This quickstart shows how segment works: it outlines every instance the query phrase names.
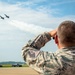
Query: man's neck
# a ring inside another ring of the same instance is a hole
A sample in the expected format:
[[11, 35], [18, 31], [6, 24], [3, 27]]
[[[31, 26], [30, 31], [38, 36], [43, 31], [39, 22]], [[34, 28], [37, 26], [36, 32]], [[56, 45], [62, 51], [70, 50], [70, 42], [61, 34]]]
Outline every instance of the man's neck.
[[59, 44], [58, 47], [59, 49], [71, 47], [75, 47], [75, 44]]

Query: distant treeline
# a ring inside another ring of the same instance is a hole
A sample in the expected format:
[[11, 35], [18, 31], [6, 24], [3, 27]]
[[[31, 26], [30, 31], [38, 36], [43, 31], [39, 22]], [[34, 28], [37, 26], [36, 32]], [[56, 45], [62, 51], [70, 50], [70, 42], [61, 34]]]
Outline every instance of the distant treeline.
[[6, 62], [0, 62], [0, 68], [3, 67], [28, 67], [28, 65], [24, 62], [19, 62], [10, 61]]
[[12, 61], [9, 61], [5, 62], [0, 62], [0, 65], [9, 64], [25, 64], [25, 62], [18, 62]]

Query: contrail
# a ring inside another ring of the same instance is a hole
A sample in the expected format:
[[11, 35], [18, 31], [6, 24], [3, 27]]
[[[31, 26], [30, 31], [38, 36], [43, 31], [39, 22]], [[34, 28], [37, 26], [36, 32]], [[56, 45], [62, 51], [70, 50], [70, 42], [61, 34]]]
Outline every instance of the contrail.
[[49, 28], [41, 27], [43, 26], [38, 26], [33, 24], [29, 24], [24, 22], [22, 22], [15, 20], [11, 20], [7, 22], [9, 23], [9, 24], [18, 28], [23, 31], [29, 32], [33, 34], [38, 34], [46, 31], [50, 31], [54, 29]]

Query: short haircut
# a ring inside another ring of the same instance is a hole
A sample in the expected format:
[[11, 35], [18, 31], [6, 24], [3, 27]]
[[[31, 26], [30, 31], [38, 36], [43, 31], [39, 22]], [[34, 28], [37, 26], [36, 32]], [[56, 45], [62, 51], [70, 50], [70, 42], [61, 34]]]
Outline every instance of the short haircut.
[[67, 44], [65, 43], [70, 44], [75, 44], [75, 22], [71, 21], [65, 21], [61, 23], [58, 28], [57, 34], [61, 43], [63, 44]]

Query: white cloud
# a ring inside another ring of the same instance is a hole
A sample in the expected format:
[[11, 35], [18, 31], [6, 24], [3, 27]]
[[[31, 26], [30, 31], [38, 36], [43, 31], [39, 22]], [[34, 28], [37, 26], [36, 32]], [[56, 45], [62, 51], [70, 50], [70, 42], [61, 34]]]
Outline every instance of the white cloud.
[[[41, 7], [43, 8], [39, 8], [38, 6], [38, 11], [28, 7], [23, 7], [25, 8], [20, 7], [19, 4], [10, 4], [12, 5], [9, 4], [0, 2], [0, 12], [4, 18], [5, 16], [2, 14], [5, 13], [8, 15], [10, 15], [10, 20], [12, 20], [12, 19], [17, 21], [17, 25], [19, 20], [19, 23], [24, 23], [23, 25], [23, 27], [25, 23], [25, 25], [28, 24], [26, 25], [31, 25], [32, 26], [32, 29], [34, 25], [34, 27], [38, 26], [37, 27], [45, 28], [46, 27], [47, 28], [48, 27], [52, 29], [54, 28], [51, 28], [55, 26], [56, 28], [62, 21], [67, 20], [71, 20], [75, 21], [75, 15], [72, 15], [60, 17], [55, 17], [51, 14], [52, 13], [53, 13], [55, 10], [52, 9], [50, 10], [49, 11], [52, 12], [50, 13], [48, 14], [46, 11], [45, 13], [43, 12], [47, 10], [48, 12], [48, 10], [48, 9]], [[8, 20], [5, 18], [5, 19], [4, 22]], [[34, 24], [32, 25], [30, 24]]]
[[46, 11], [45, 13], [43, 12], [47, 10], [48, 12], [48, 9], [41, 7], [43, 8], [39, 8], [38, 6], [38, 11], [28, 7], [24, 7], [24, 8], [21, 7], [17, 4], [10, 4], [12, 5], [4, 3], [0, 3], [0, 12], [4, 17], [3, 13], [7, 13], [6, 14], [10, 15], [10, 19], [12, 20], [13, 19], [21, 21], [27, 23], [41, 26], [50, 27], [53, 25], [57, 25], [64, 20], [68, 19], [73, 20], [75, 16], [75, 15], [70, 16], [66, 16], [65, 18], [65, 16], [61, 17], [55, 17], [51, 14], [55, 12], [55, 10], [51, 9], [49, 9], [49, 12], [52, 12], [48, 14]]
[[33, 24], [28, 24], [23, 22], [15, 21], [17, 20], [12, 20], [7, 22], [9, 23], [9, 24], [14, 26], [24, 31], [30, 32], [30, 33], [35, 34], [44, 33], [42, 32], [53, 30], [49, 28], [40, 27], [42, 26], [37, 26]]

